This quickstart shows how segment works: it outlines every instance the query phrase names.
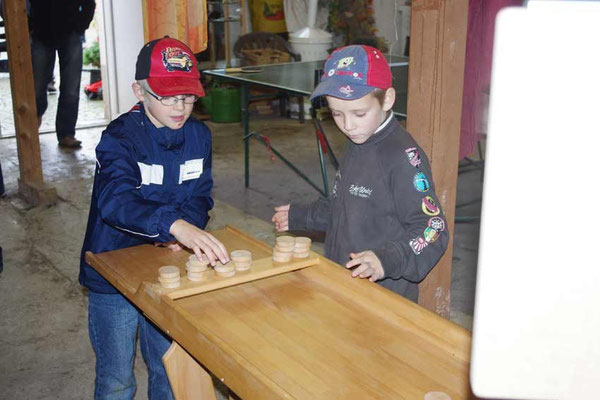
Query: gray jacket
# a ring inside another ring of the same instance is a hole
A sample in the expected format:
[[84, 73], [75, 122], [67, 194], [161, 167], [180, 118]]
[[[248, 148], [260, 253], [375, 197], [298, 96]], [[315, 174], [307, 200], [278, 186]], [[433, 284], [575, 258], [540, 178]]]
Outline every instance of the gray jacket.
[[422, 281], [446, 250], [449, 239], [447, 224], [435, 192], [428, 160], [424, 152], [394, 118], [390, 118], [382, 129], [361, 145], [357, 145], [348, 140], [344, 158], [336, 177], [331, 198], [321, 198], [309, 205], [292, 205], [289, 214], [289, 225], [291, 230], [326, 231], [325, 256], [343, 266], [349, 259], [349, 254], [371, 249], [382, 262], [385, 273], [379, 284], [416, 302], [418, 297], [418, 282]]

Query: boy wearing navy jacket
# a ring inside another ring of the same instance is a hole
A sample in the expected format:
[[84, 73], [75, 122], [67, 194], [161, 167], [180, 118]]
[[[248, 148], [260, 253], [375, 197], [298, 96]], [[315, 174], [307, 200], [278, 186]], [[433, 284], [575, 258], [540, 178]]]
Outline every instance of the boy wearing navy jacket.
[[224, 263], [229, 261], [226, 249], [221, 242], [204, 230], [209, 218], [208, 211], [213, 207], [211, 167], [211, 133], [203, 123], [189, 118], [195, 101], [204, 95], [194, 55], [183, 42], [167, 37], [146, 43], [139, 53], [133, 90], [139, 101], [131, 110], [110, 123], [96, 148], [97, 162], [87, 229], [82, 251], [79, 282], [89, 289], [89, 334], [96, 356], [96, 374], [94, 398], [132, 399], [136, 389], [133, 367], [138, 327], [142, 354], [148, 368], [148, 399], [173, 399], [172, 393], [161, 359], [170, 345], [170, 340], [108, 282], [85, 261], [85, 251], [96, 253], [150, 243], [168, 246], [176, 252], [185, 246], [199, 256], [204, 254], [214, 266], [217, 259]]

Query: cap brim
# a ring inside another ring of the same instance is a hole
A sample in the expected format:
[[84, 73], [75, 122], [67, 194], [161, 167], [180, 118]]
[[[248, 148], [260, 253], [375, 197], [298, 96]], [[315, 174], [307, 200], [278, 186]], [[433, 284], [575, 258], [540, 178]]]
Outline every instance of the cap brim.
[[323, 81], [318, 85], [310, 96], [310, 100], [320, 96], [330, 96], [346, 100], [355, 100], [363, 97], [375, 89], [374, 87], [356, 84], [350, 84], [346, 82], [341, 82], [334, 79], [328, 79]]
[[204, 97], [205, 93], [199, 79], [190, 77], [190, 78], [179, 77], [167, 78], [163, 77], [159, 78], [153, 78], [151, 77], [146, 80], [154, 93], [160, 96], [172, 96], [184, 94], [193, 94], [200, 97]]

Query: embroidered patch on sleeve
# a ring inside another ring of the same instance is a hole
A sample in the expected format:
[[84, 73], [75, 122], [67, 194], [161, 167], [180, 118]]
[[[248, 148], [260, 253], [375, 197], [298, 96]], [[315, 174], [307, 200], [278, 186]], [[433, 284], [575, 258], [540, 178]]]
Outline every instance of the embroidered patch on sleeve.
[[422, 200], [422, 211], [427, 215], [432, 216], [436, 216], [440, 214], [440, 210], [439, 208], [435, 203], [434, 199], [430, 196], [425, 196]]
[[428, 227], [429, 227], [439, 232], [443, 232], [445, 229], [445, 223], [442, 217], [433, 217], [429, 219], [428, 223]]
[[421, 165], [421, 161], [420, 154], [417, 148], [416, 147], [413, 147], [406, 149], [405, 152], [408, 158], [410, 164], [415, 167], [419, 167]]
[[423, 172], [419, 172], [414, 176], [413, 180], [413, 184], [416, 190], [420, 192], [426, 192], [429, 190], [430, 186], [428, 181], [424, 173]]
[[417, 238], [410, 240], [409, 244], [414, 253], [417, 255], [421, 254], [421, 253], [424, 248], [428, 246], [428, 244], [425, 240], [425, 239], [421, 237], [417, 237]]
[[428, 228], [425, 228], [424, 233], [423, 233], [425, 241], [430, 244], [434, 242], [438, 239], [440, 233], [436, 230], [430, 227], [426, 227]]

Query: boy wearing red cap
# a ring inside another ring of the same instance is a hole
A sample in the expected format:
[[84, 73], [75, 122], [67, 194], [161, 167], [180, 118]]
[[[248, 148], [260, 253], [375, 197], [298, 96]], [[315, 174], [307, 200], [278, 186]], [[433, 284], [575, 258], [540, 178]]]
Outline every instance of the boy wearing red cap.
[[424, 279], [445, 251], [449, 238], [443, 213], [435, 193], [429, 162], [424, 152], [395, 119], [391, 110], [395, 100], [391, 71], [383, 54], [377, 49], [367, 46], [352, 45], [335, 50], [326, 61], [322, 79], [310, 99], [325, 95], [336, 125], [348, 139], [344, 157], [336, 176], [331, 197], [321, 198], [309, 205], [279, 205], [272, 219], [278, 231], [295, 230], [326, 231], [325, 256], [352, 270], [352, 277], [367, 278], [416, 302], [418, 297], [418, 282]]
[[205, 254], [213, 265], [217, 259], [224, 263], [229, 261], [226, 249], [221, 242], [204, 230], [209, 218], [208, 211], [213, 207], [211, 167], [211, 133], [203, 123], [190, 118], [194, 102], [204, 94], [194, 55], [184, 43], [167, 37], [147, 43], [139, 53], [133, 90], [139, 101], [129, 112], [112, 121], [103, 133], [96, 150], [97, 163], [86, 235], [82, 249], [79, 282], [89, 289], [89, 334], [96, 356], [95, 398], [132, 399], [136, 389], [133, 366], [138, 328], [142, 353], [148, 368], [148, 399], [173, 399], [172, 393], [161, 359], [170, 345], [170, 340], [108, 282], [85, 261], [85, 251], [96, 253], [149, 243], [166, 245], [177, 252], [183, 246], [190, 248], [199, 256]]

